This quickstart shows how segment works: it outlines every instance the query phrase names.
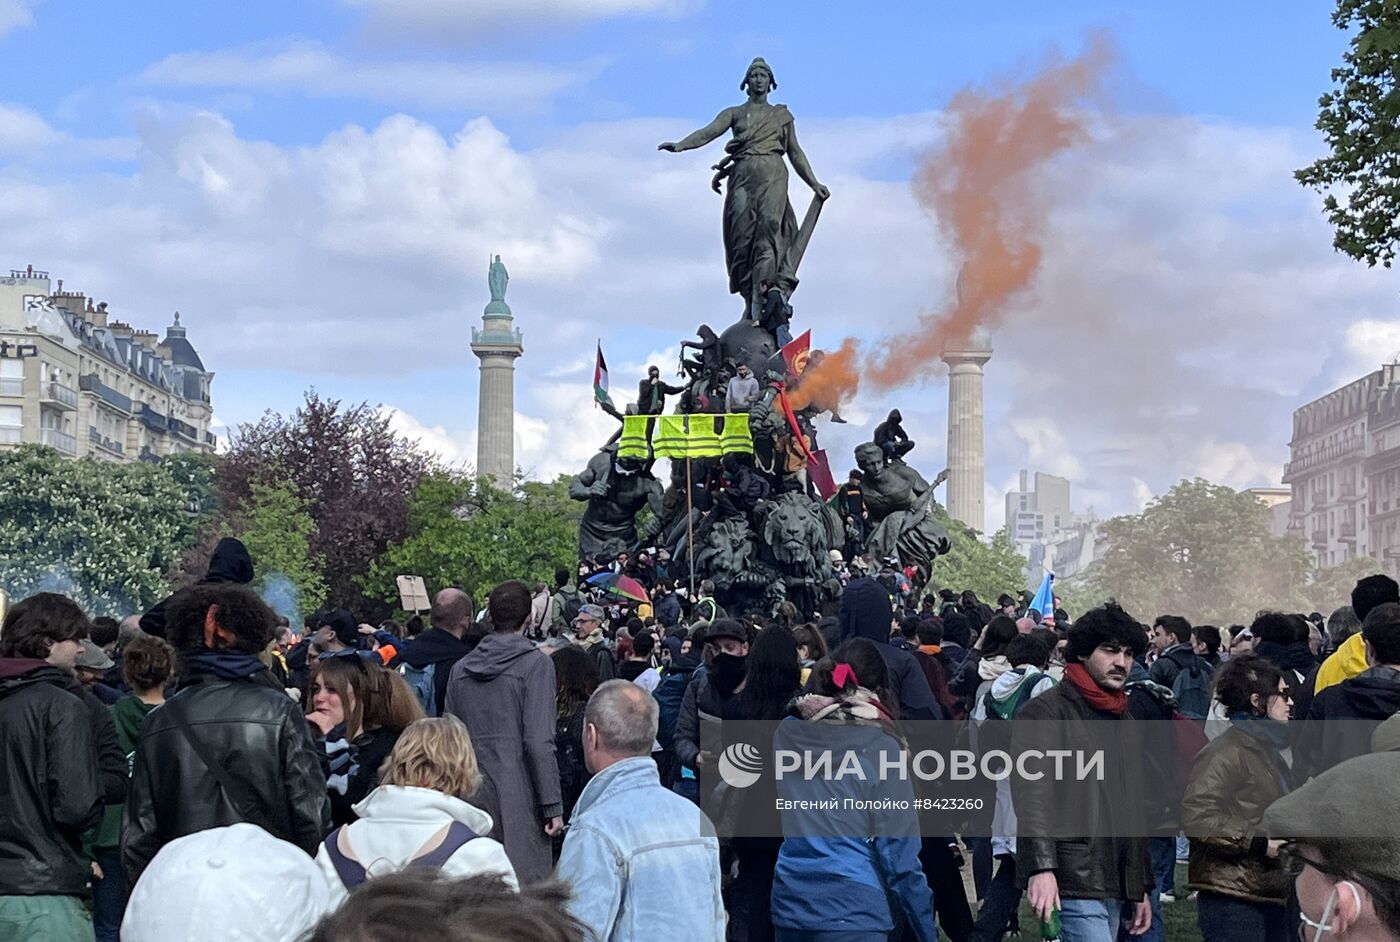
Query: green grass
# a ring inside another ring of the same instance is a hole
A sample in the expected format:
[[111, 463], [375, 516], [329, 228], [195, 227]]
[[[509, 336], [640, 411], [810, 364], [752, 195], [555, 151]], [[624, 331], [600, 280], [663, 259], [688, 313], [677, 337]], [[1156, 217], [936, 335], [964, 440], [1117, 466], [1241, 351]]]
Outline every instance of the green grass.
[[[1164, 942], [1202, 942], [1198, 928], [1196, 902], [1187, 898], [1187, 865], [1177, 864], [1175, 882], [1178, 896], [1176, 902], [1163, 904], [1163, 917], [1165, 925]], [[1023, 900], [1020, 913], [1021, 932], [1019, 939], [1023, 942], [1032, 942], [1039, 938], [1039, 920]], [[940, 934], [945, 941], [947, 936]]]

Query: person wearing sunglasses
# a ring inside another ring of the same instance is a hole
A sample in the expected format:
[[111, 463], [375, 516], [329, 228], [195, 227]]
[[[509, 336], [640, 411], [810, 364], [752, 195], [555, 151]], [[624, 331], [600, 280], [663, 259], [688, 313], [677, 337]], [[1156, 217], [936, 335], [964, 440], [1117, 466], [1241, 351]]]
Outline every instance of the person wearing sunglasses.
[[1287, 874], [1292, 877], [1301, 917], [1299, 936], [1303, 942], [1400, 942], [1400, 814], [1400, 753], [1388, 752], [1365, 755], [1342, 762], [1268, 807], [1261, 826], [1269, 838], [1288, 838], [1279, 853]]
[[1204, 942], [1235, 942], [1246, 938], [1260, 942], [1290, 942], [1286, 910], [1289, 883], [1277, 855], [1282, 841], [1271, 841], [1259, 834], [1259, 823], [1266, 808], [1289, 791], [1289, 771], [1280, 754], [1288, 743], [1289, 696], [1280, 669], [1266, 658], [1243, 653], [1224, 663], [1215, 677], [1215, 695], [1227, 712], [1230, 728], [1199, 752], [1182, 803], [1182, 822], [1190, 843], [1189, 883], [1198, 893], [1198, 922]]

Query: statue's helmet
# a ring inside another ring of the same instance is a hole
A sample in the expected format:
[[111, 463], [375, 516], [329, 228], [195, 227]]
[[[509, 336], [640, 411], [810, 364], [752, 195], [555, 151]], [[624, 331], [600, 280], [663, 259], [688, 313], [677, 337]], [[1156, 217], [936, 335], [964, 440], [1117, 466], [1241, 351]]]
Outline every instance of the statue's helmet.
[[750, 64], [741, 83], [740, 88], [743, 91], [747, 91], [749, 83], [749, 78], [756, 69], [762, 69], [768, 76], [771, 89], [776, 89], [778, 85], [773, 71], [763, 57], [756, 57]]

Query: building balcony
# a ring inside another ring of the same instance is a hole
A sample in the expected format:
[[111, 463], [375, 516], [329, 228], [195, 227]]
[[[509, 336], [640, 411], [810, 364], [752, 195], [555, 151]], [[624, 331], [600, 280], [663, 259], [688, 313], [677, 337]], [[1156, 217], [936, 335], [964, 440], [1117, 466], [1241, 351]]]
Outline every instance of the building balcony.
[[41, 404], [55, 406], [64, 411], [76, 411], [78, 404], [78, 394], [76, 390], [54, 381], [49, 381], [41, 384], [40, 400]]
[[1338, 485], [1337, 490], [1338, 498], [1342, 500], [1354, 500], [1357, 496], [1357, 488], [1354, 482], [1350, 481], [1343, 481]]
[[86, 374], [79, 377], [79, 389], [94, 395], [108, 405], [128, 415], [132, 412], [133, 404], [131, 399], [101, 382], [95, 374]]
[[1364, 440], [1357, 436], [1341, 443], [1313, 450], [1288, 462], [1284, 467], [1283, 483], [1288, 484], [1294, 478], [1307, 471], [1325, 466], [1332, 462], [1358, 455], [1364, 455]]
[[1326, 530], [1315, 530], [1312, 534], [1312, 547], [1319, 549], [1325, 548], [1329, 542], [1328, 534]]
[[168, 423], [170, 431], [190, 441], [197, 443], [201, 443], [202, 439], [199, 432], [195, 427], [175, 418], [169, 418]]
[[1342, 522], [1338, 528], [1340, 542], [1355, 543], [1357, 539], [1357, 525], [1353, 522]]
[[0, 426], [0, 445], [17, 445], [22, 443], [23, 429], [18, 426]]
[[500, 330], [472, 328], [472, 346], [506, 346], [523, 347], [523, 331], [517, 327], [514, 331], [507, 330]]
[[120, 457], [124, 456], [125, 451], [124, 444], [113, 440], [101, 434], [97, 428], [89, 426], [89, 442], [101, 449], [109, 453]]
[[24, 393], [24, 381], [20, 378], [4, 378], [0, 380], [0, 397], [22, 397]]
[[212, 433], [206, 431], [204, 434], [204, 440], [206, 445], [212, 449], [217, 448], [218, 442], [217, 436]]
[[138, 409], [138, 416], [143, 424], [149, 429], [163, 433], [169, 431], [169, 421], [167, 417], [153, 409], [149, 404], [141, 403]]
[[40, 442], [65, 454], [72, 456], [77, 455], [77, 441], [75, 436], [53, 428], [41, 428], [40, 433]]
[[153, 464], [158, 464], [161, 460], [159, 455], [151, 450], [149, 446], [142, 446], [139, 454], [137, 458], [138, 461]]

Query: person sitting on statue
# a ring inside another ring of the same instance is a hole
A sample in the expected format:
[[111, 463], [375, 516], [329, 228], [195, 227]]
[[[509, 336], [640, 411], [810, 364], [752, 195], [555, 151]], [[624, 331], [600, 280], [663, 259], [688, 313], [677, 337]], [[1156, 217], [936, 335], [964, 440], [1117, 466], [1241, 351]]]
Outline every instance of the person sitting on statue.
[[876, 427], [874, 434], [874, 443], [881, 448], [887, 465], [897, 459], [901, 459], [914, 448], [915, 442], [909, 439], [902, 427], [902, 416], [897, 408], [889, 412], [887, 419]]
[[769, 482], [733, 455], [725, 455], [721, 461], [726, 485], [715, 495], [715, 508], [713, 517], [717, 520], [738, 516], [747, 517], [765, 501], [771, 490]]
[[720, 370], [722, 364], [719, 338], [709, 325], [701, 324], [696, 331], [700, 341], [682, 341], [680, 345], [681, 349], [691, 348], [697, 350], [699, 354], [697, 359], [682, 359], [682, 365], [693, 379], [703, 379], [707, 387], [711, 386]]
[[725, 405], [726, 411], [730, 413], [748, 412], [759, 396], [760, 388], [757, 380], [752, 374], [746, 363], [739, 363], [735, 377], [729, 380], [726, 388]]
[[665, 395], [681, 394], [685, 391], [685, 386], [673, 386], [661, 380], [659, 367], [652, 365], [648, 367], [648, 377], [639, 382], [639, 393], [636, 406], [638, 415], [660, 415], [665, 411]]

